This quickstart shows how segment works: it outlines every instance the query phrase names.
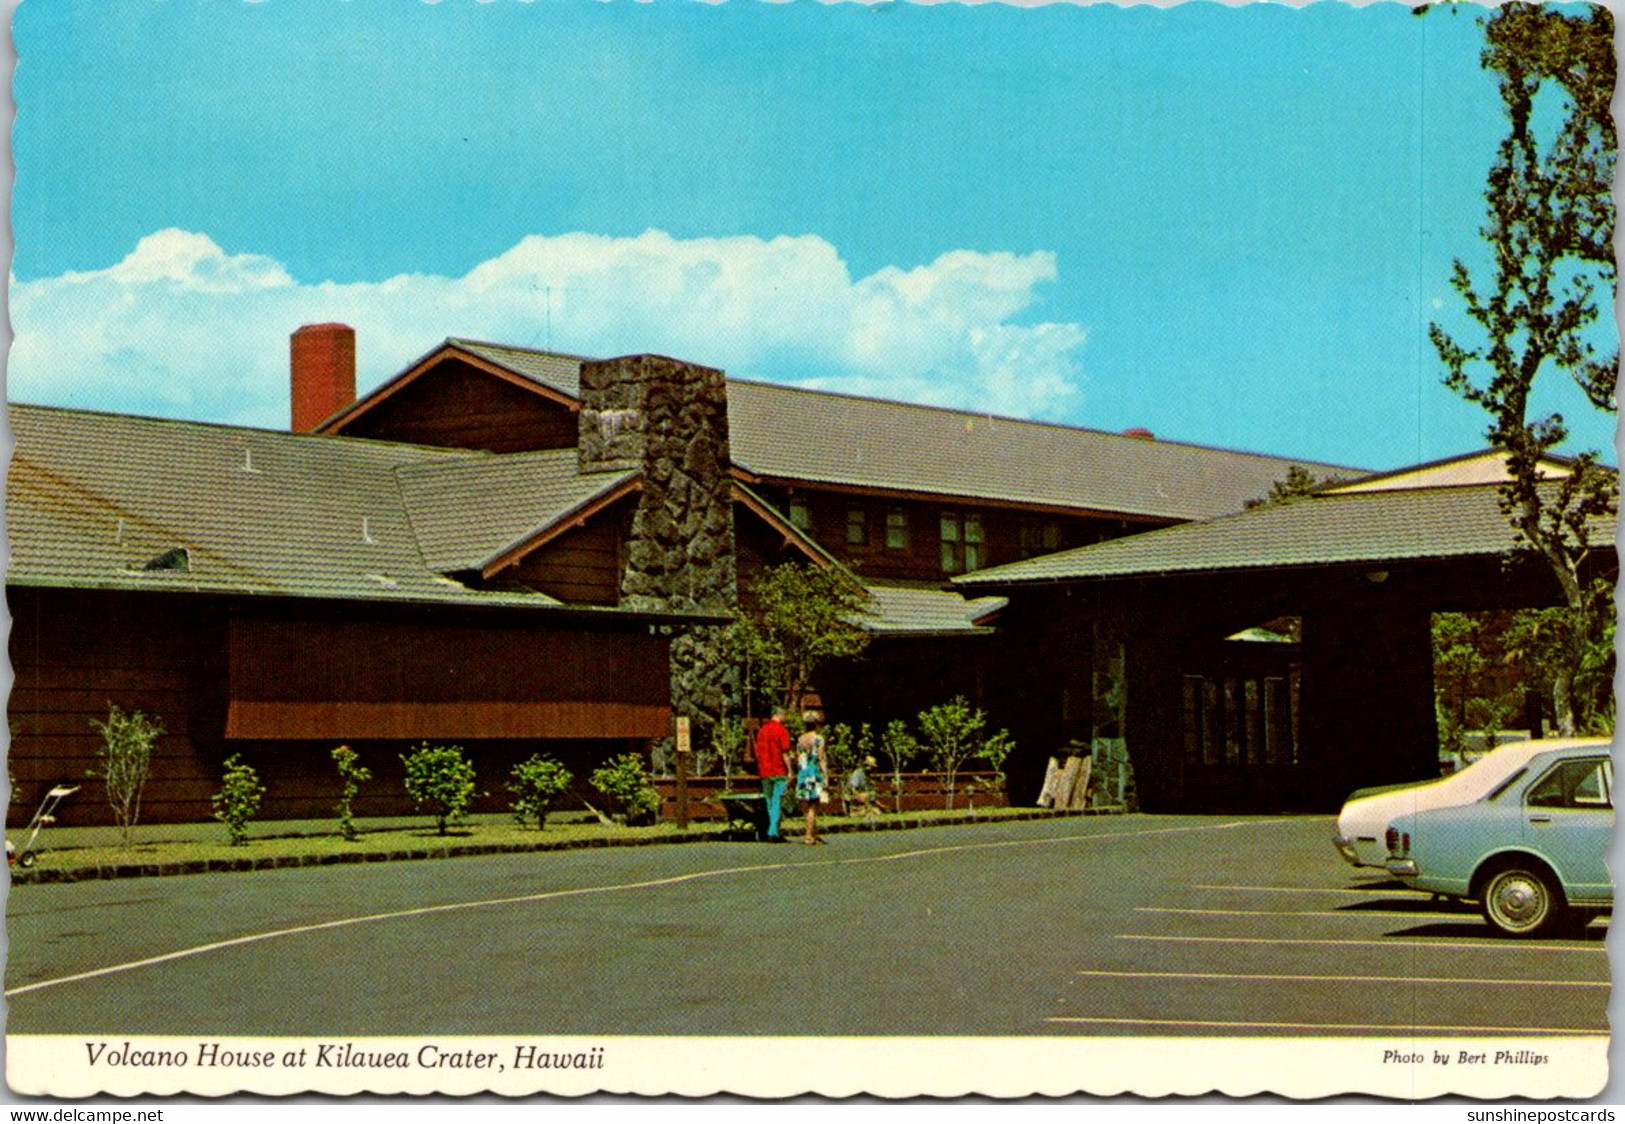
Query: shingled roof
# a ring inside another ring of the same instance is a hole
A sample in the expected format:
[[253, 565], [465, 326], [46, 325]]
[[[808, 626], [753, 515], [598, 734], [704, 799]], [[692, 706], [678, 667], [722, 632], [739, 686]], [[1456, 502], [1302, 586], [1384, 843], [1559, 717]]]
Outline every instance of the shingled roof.
[[966, 597], [958, 592], [922, 584], [876, 582], [866, 586], [870, 599], [862, 620], [863, 627], [878, 638], [969, 636], [994, 633], [994, 629], [985, 622], [1008, 604], [1006, 599], [998, 596]]
[[575, 449], [455, 458], [403, 465], [396, 470], [400, 490], [426, 566], [441, 573], [478, 569], [564, 517], [615, 491], [638, 476], [634, 471], [579, 474]]
[[[728, 382], [731, 453], [737, 468], [760, 478], [1159, 519], [1198, 520], [1240, 509], [1247, 500], [1261, 497], [1296, 464], [1317, 476], [1362, 476], [1367, 470], [1298, 459], [1221, 449], [979, 413], [732, 379]], [[557, 393], [579, 398], [580, 357], [452, 337], [444, 345], [465, 351]]]
[[[539, 593], [471, 589], [442, 573], [505, 545], [529, 522], [555, 518], [585, 494], [613, 484], [604, 476], [571, 487], [547, 455], [503, 456], [410, 445], [12, 404], [8, 412], [17, 444], [8, 481], [7, 525], [11, 549], [7, 580], [13, 585], [284, 596], [563, 608], [558, 601]], [[490, 496], [465, 495], [460, 506], [441, 487], [448, 481], [475, 479], [491, 486]], [[514, 482], [529, 473], [541, 485], [533, 496]], [[482, 531], [469, 526], [475, 516], [492, 518]]]
[[[984, 570], [954, 579], [957, 586], [971, 589], [1041, 582], [1116, 579], [1186, 573], [1233, 571], [1505, 555], [1519, 544], [1499, 505], [1497, 486], [1479, 485], [1317, 495], [1281, 505], [1247, 510], [1207, 521], [1184, 524]], [[1615, 527], [1610, 519], [1594, 527], [1593, 542], [1612, 546]]]

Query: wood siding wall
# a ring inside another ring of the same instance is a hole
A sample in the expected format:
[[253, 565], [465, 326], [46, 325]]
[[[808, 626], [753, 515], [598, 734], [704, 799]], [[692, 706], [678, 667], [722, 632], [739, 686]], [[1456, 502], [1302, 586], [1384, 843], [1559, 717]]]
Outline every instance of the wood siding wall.
[[220, 741], [225, 703], [224, 621], [185, 599], [161, 595], [144, 598], [71, 591], [10, 590], [9, 603], [13, 621], [9, 652], [15, 679], [7, 713], [12, 737], [8, 764], [14, 784], [8, 824], [26, 823], [48, 788], [63, 781], [85, 786], [58, 813], [64, 825], [111, 822], [101, 783], [85, 779], [101, 739], [90, 722], [107, 718], [110, 703], [157, 718], [168, 732], [159, 740], [142, 807], [142, 821], [159, 822], [209, 818], [208, 795], [219, 788]]
[[635, 496], [629, 496], [596, 515], [584, 526], [563, 534], [527, 555], [518, 565], [497, 575], [498, 581], [515, 580], [528, 587], [570, 604], [616, 605], [619, 601], [625, 549], [637, 500]]
[[[101, 739], [90, 723], [107, 718], [109, 703], [148, 714], [164, 725], [143, 799], [140, 823], [208, 821], [210, 795], [219, 789], [223, 761], [235, 752], [260, 771], [269, 789], [260, 819], [331, 817], [339, 789], [330, 754], [338, 739], [326, 736], [242, 740], [225, 736], [232, 698], [230, 668], [232, 607], [217, 599], [163, 594], [143, 595], [13, 588], [8, 593], [13, 622], [9, 653], [15, 676], [8, 714], [12, 736], [9, 765], [15, 786], [7, 823], [25, 824], [48, 788], [63, 781], [85, 785], [58, 813], [63, 825], [97, 825], [112, 822], [101, 782], [85, 779]], [[599, 656], [582, 662], [561, 656], [533, 685], [546, 681], [556, 703], [587, 695], [590, 722], [601, 722], [630, 705], [665, 710], [664, 639], [634, 631], [602, 633], [565, 632], [558, 637], [563, 650], [599, 648]], [[503, 786], [513, 764], [538, 751], [557, 755], [583, 780], [591, 768], [613, 754], [647, 749], [647, 737], [484, 737], [456, 738], [476, 763], [482, 797], [475, 810], [504, 811], [508, 802]], [[290, 620], [281, 645], [260, 670], [288, 669], [257, 693], [287, 698], [289, 689], [333, 696], [333, 664], [314, 682], [311, 653], [323, 647], [365, 656], [351, 636], [322, 635]], [[366, 815], [404, 815], [412, 812], [401, 786], [400, 755], [431, 731], [403, 730], [400, 737], [347, 739], [376, 777], [365, 788], [357, 812]], [[498, 626], [482, 641], [468, 632], [395, 622], [393, 640], [419, 657], [456, 653], [466, 665], [474, 649], [500, 673], [510, 651]], [[498, 674], [448, 675], [447, 684], [513, 694]], [[658, 674], [646, 664], [657, 655]]]
[[346, 435], [443, 447], [481, 449], [500, 453], [574, 447], [577, 440], [577, 417], [572, 409], [455, 359], [448, 359], [343, 426], [341, 432]]

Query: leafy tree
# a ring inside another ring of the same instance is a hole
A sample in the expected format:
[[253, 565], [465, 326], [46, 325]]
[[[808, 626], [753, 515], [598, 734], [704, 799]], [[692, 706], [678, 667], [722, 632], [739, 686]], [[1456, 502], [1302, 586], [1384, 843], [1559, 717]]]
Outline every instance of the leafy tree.
[[332, 756], [342, 782], [341, 797], [336, 809], [339, 814], [339, 828], [341, 836], [345, 841], [355, 842], [358, 836], [353, 814], [353, 803], [360, 791], [360, 786], [372, 777], [370, 770], [359, 764], [359, 755], [346, 744], [333, 749]]
[[260, 783], [257, 771], [234, 754], [225, 761], [222, 789], [211, 797], [214, 817], [226, 825], [230, 845], [241, 845], [246, 839], [247, 825], [259, 810], [266, 788]]
[[650, 782], [650, 778], [642, 758], [633, 752], [612, 758], [590, 775], [590, 781], [623, 815], [628, 825], [652, 822], [658, 813], [660, 805], [659, 795]]
[[1249, 510], [1264, 507], [1274, 507], [1313, 495], [1317, 490], [1341, 482], [1344, 478], [1334, 474], [1318, 478], [1301, 466], [1293, 465], [1288, 468], [1286, 478], [1273, 482], [1270, 492], [1262, 498], [1245, 501], [1244, 508]]
[[139, 817], [142, 794], [151, 769], [151, 763], [156, 742], [166, 731], [160, 723], [138, 711], [127, 713], [110, 703], [107, 721], [91, 720], [91, 725], [102, 735], [102, 745], [96, 750], [95, 762], [87, 775], [102, 780], [115, 821], [121, 829], [122, 842], [128, 847]]
[[460, 746], [431, 746], [425, 742], [410, 754], [401, 756], [405, 767], [404, 785], [416, 808], [429, 810], [436, 818], [437, 835], [446, 835], [448, 823], [460, 822], [475, 795], [476, 775], [474, 766], [466, 757]]
[[774, 699], [793, 710], [819, 668], [830, 660], [857, 656], [867, 647], [870, 637], [860, 623], [869, 599], [866, 592], [841, 571], [794, 563], [768, 568], [760, 579], [745, 591], [743, 613], [735, 628], [735, 641], [745, 664], [747, 686]]
[[1003, 761], [1013, 746], [1006, 730], [990, 735], [987, 731], [987, 715], [981, 708], [973, 709], [964, 697], [959, 696], [946, 703], [931, 708], [919, 714], [919, 724], [925, 746], [935, 767], [945, 774], [946, 807], [952, 809], [957, 775], [974, 757], [993, 761], [995, 770], [1002, 771]]
[[891, 774], [894, 808], [899, 813], [903, 811], [903, 773], [915, 760], [921, 752], [920, 744], [901, 719], [893, 719], [887, 726], [878, 744], [878, 757]]
[[534, 821], [539, 831], [545, 829], [545, 818], [553, 803], [567, 790], [573, 778], [571, 773], [555, 758], [537, 754], [516, 765], [512, 770], [507, 788], [513, 796], [511, 808], [516, 818], [522, 825]]
[[[1614, 727], [1614, 709], [1615, 625], [1611, 610], [1612, 590], [1604, 581], [1592, 581], [1587, 592], [1594, 604], [1586, 614], [1574, 614], [1565, 607], [1521, 611], [1515, 614], [1504, 638], [1506, 662], [1518, 670], [1529, 684], [1557, 699], [1560, 695], [1559, 675], [1566, 675], [1573, 725], [1570, 732], [1605, 733]], [[1597, 621], [1581, 635], [1575, 635], [1576, 622]]]
[[[1568, 476], [1543, 482], [1543, 461], [1569, 434], [1561, 414], [1538, 416], [1531, 403], [1538, 376], [1551, 369], [1566, 372], [1597, 408], [1613, 411], [1617, 353], [1600, 358], [1589, 334], [1599, 315], [1599, 289], [1611, 305], [1616, 276], [1612, 245], [1615, 218], [1611, 192], [1618, 142], [1608, 108], [1616, 76], [1611, 14], [1599, 4], [1583, 15], [1513, 2], [1488, 17], [1482, 65], [1495, 75], [1508, 126], [1487, 181], [1489, 217], [1481, 232], [1495, 264], [1482, 287], [1462, 260], [1455, 261], [1451, 284], [1462, 298], [1478, 339], [1466, 344], [1434, 322], [1429, 334], [1445, 368], [1445, 385], [1489, 414], [1488, 440], [1507, 454], [1509, 481], [1501, 488], [1500, 505], [1521, 542], [1520, 554], [1536, 556], [1551, 571], [1561, 592], [1563, 621], [1549, 650], [1552, 694], [1559, 731], [1569, 735], [1575, 728], [1573, 685], [1594, 639], [1611, 618], [1589, 588], [1586, 572], [1598, 520], [1618, 511], [1618, 480], [1590, 451], [1573, 458]], [[1541, 125], [1560, 108], [1562, 117], [1554, 133]]]
[[1432, 618], [1432, 637], [1435, 696], [1442, 750], [1458, 755], [1464, 748], [1462, 734], [1467, 722], [1467, 706], [1490, 661], [1485, 651], [1482, 625], [1476, 616], [1463, 613], [1437, 613]]

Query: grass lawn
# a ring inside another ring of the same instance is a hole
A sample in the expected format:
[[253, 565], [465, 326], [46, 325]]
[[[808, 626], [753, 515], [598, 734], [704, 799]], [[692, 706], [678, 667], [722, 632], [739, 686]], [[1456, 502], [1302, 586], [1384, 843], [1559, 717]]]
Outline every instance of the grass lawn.
[[[143, 840], [141, 834], [161, 829], [137, 827], [132, 845], [65, 846], [43, 850], [31, 870], [12, 870], [13, 881], [53, 881], [84, 877], [132, 876], [266, 868], [336, 862], [407, 860], [505, 852], [704, 841], [723, 837], [726, 825], [719, 821], [695, 822], [682, 831], [669, 821], [645, 827], [609, 826], [595, 820], [550, 822], [544, 830], [519, 825], [510, 818], [491, 817], [452, 827], [441, 837], [431, 823], [363, 829], [356, 841], [346, 842], [335, 833], [279, 834], [279, 824], [264, 824], [241, 845], [230, 845], [221, 826], [218, 840], [206, 838]], [[821, 815], [820, 830], [832, 833], [922, 827], [1055, 814], [1027, 808], [988, 808], [975, 811], [926, 811], [864, 819]], [[784, 830], [793, 836], [800, 829], [797, 817], [786, 819]]]

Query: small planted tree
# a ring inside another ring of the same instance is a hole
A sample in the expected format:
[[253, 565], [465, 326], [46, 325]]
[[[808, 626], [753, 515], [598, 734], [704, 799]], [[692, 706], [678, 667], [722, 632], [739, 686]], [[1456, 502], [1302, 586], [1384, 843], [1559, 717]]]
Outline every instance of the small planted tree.
[[507, 787], [512, 796], [511, 809], [517, 821], [522, 824], [534, 822], [538, 830], [545, 829], [545, 817], [555, 801], [567, 790], [573, 778], [571, 773], [555, 758], [537, 754], [513, 767]]
[[747, 738], [742, 720], [736, 717], [725, 717], [712, 728], [712, 751], [716, 758], [723, 776], [731, 779], [737, 770], [742, 768], [745, 759]]
[[161, 724], [138, 711], [127, 713], [110, 703], [107, 721], [92, 720], [91, 725], [102, 735], [102, 745], [96, 750], [96, 760], [88, 775], [103, 781], [115, 822], [120, 826], [123, 845], [130, 845], [134, 826], [138, 820], [143, 789], [150, 773], [152, 757], [157, 740], [166, 732]]
[[231, 845], [240, 845], [246, 840], [247, 826], [260, 808], [266, 789], [260, 782], [257, 771], [234, 754], [225, 761], [222, 789], [211, 797], [215, 818], [225, 824], [228, 832], [228, 840]]
[[353, 813], [353, 803], [360, 791], [360, 786], [372, 777], [370, 770], [359, 764], [359, 755], [347, 745], [342, 745], [334, 749], [332, 756], [341, 779], [341, 797], [336, 807], [339, 815], [339, 831], [344, 841], [355, 842], [358, 836]]
[[878, 744], [878, 757], [890, 773], [894, 808], [900, 814], [903, 810], [903, 773], [920, 754], [921, 746], [902, 719], [893, 719], [887, 726]]
[[920, 713], [919, 722], [924, 742], [933, 765], [945, 775], [946, 807], [952, 809], [958, 772], [974, 758], [992, 761], [996, 771], [1002, 771], [1002, 763], [1013, 746], [1006, 731], [988, 735], [986, 713], [980, 709], [973, 709], [964, 697], [956, 698]]
[[404, 785], [415, 806], [421, 810], [428, 810], [436, 817], [437, 835], [447, 835], [447, 825], [462, 820], [475, 794], [476, 776], [474, 766], [466, 757], [460, 746], [431, 746], [425, 742], [410, 754], [402, 755], [405, 771]]
[[659, 808], [660, 800], [641, 757], [634, 753], [626, 753], [611, 759], [590, 775], [591, 784], [607, 798], [611, 806], [619, 810], [628, 825], [653, 822]]

